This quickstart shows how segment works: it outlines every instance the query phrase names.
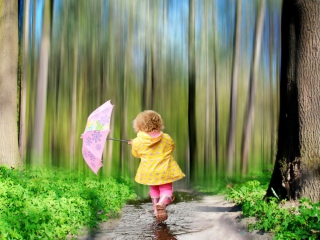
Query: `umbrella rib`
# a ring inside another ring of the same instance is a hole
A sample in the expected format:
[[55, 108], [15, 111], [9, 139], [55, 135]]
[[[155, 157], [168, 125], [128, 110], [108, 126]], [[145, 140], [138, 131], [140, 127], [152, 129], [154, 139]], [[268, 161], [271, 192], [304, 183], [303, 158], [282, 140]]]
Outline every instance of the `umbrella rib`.
[[112, 140], [116, 141], [129, 142], [130, 140], [117, 139], [113, 138], [106, 138], [106, 140]]

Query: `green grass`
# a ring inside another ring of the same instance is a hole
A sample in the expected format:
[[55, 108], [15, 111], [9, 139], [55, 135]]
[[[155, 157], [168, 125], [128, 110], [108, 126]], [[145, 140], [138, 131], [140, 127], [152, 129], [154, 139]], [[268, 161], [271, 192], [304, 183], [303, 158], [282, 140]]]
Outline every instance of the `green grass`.
[[273, 232], [275, 235], [275, 239], [297, 239], [295, 240], [304, 239], [320, 239], [320, 202], [316, 203], [311, 203], [310, 199], [300, 199], [298, 207], [284, 207], [286, 201], [282, 201], [278, 200], [277, 196], [269, 198], [268, 201], [262, 200], [266, 192], [268, 182], [266, 182], [265, 179], [261, 182], [257, 180], [252, 180], [229, 188], [226, 195], [228, 200], [236, 203], [242, 206], [243, 216], [246, 218], [253, 217], [257, 220], [255, 222], [248, 225], [249, 230], [261, 230], [267, 232]]
[[119, 211], [126, 201], [135, 199], [136, 195], [130, 185], [129, 181], [122, 179], [107, 178], [103, 179], [96, 176], [89, 177], [80, 173], [68, 172], [56, 169], [26, 170], [21, 171], [10, 169], [4, 166], [0, 166], [0, 239], [64, 239], [68, 236], [73, 236], [77, 234], [79, 230], [85, 227], [92, 229], [96, 227], [98, 223], [118, 216]]

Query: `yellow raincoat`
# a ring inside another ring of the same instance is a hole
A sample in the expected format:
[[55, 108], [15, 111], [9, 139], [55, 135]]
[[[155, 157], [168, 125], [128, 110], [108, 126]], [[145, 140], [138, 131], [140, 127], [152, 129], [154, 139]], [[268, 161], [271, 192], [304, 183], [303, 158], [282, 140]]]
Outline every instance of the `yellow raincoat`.
[[139, 131], [136, 138], [132, 140], [132, 153], [135, 157], [142, 158], [135, 177], [135, 181], [141, 184], [148, 185], [159, 185], [173, 182], [185, 177], [185, 174], [183, 173], [171, 154], [174, 151], [175, 145], [173, 141], [169, 135], [161, 132], [159, 136], [155, 137], [151, 137], [150, 135], [145, 132]]

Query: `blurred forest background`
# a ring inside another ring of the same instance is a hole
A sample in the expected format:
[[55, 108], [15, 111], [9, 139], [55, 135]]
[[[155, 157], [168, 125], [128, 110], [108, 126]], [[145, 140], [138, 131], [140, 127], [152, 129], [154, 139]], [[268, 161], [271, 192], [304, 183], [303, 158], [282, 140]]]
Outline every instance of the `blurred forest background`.
[[[208, 189], [226, 178], [243, 178], [272, 167], [274, 162], [279, 105], [280, 27], [282, 0], [50, 0], [19, 0], [19, 32], [21, 69], [20, 74], [20, 116], [19, 141], [21, 154], [27, 163], [61, 167], [93, 174], [82, 157], [82, 141], [80, 137], [85, 128], [87, 118], [91, 112], [108, 100], [114, 105], [110, 137], [125, 139], [135, 138], [131, 122], [140, 111], [152, 109], [160, 113], [165, 123], [164, 131], [171, 135], [176, 144], [174, 156], [187, 177], [177, 183], [178, 188], [193, 186]], [[106, 142], [102, 161], [104, 165], [99, 171], [98, 176], [127, 176], [133, 180], [139, 161], [131, 156], [131, 147], [124, 143], [110, 140]], [[145, 192], [145, 188], [141, 187], [140, 191]]]

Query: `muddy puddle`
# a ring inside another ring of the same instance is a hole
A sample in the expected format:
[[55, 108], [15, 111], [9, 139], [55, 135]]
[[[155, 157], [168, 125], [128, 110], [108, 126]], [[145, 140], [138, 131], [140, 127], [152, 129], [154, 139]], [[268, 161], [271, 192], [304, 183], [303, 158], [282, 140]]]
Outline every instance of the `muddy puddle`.
[[193, 210], [194, 202], [199, 201], [204, 197], [201, 194], [193, 192], [174, 192], [175, 200], [167, 207], [168, 219], [164, 222], [158, 223], [153, 215], [153, 210], [150, 198], [141, 199], [133, 201], [129, 201], [123, 209], [120, 219], [112, 219], [107, 222], [100, 225], [99, 229], [92, 233], [88, 233], [84, 236], [77, 239], [102, 239], [126, 239], [147, 239], [170, 240], [176, 240], [179, 235], [201, 230], [201, 228], [196, 228], [192, 226], [193, 220]]
[[234, 239], [238, 240], [253, 239], [272, 239], [272, 235], [263, 235], [256, 233], [249, 233], [246, 228], [246, 223], [240, 220], [241, 213], [239, 207], [225, 200], [224, 196], [203, 196], [197, 193], [183, 192], [175, 192], [175, 201], [167, 207], [168, 219], [163, 223], [157, 223], [153, 213], [152, 205], [149, 198], [128, 202], [123, 209], [119, 219], [112, 219], [107, 222], [101, 224], [97, 230], [91, 233], [86, 233], [77, 239], [84, 240], [156, 240], [192, 240], [196, 239], [207, 240]]

